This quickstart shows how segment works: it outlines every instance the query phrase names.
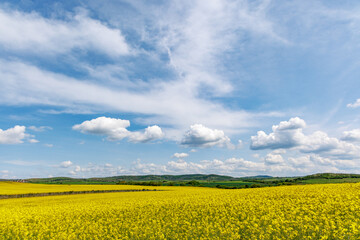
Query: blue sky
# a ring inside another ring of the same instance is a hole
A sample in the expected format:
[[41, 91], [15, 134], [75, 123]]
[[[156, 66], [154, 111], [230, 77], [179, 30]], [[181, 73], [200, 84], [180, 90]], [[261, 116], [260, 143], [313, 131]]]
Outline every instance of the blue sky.
[[359, 66], [360, 4], [356, 1], [129, 1], [39, 1], [0, 1], [0, 178], [23, 178], [56, 176], [87, 177], [132, 174], [162, 174], [211, 173], [239, 176], [266, 174], [276, 176], [304, 175], [319, 172], [344, 172], [359, 173], [360, 149], [360, 70]]

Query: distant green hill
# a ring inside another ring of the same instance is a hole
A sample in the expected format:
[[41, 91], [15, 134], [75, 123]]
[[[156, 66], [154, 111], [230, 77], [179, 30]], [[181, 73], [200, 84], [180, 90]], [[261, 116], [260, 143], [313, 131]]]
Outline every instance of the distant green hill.
[[36, 178], [26, 179], [22, 181], [32, 183], [57, 184], [125, 184], [148, 185], [184, 185], [188, 184], [192, 185], [211, 186], [240, 186], [244, 185], [255, 186], [272, 186], [283, 185], [306, 184], [340, 183], [349, 182], [360, 182], [360, 174], [328, 173], [319, 173], [300, 177], [274, 177], [266, 175], [261, 175], [237, 178], [228, 176], [213, 174], [196, 174], [174, 175], [130, 175], [106, 177], [86, 178], [52, 177], [54, 178]]
[[170, 181], [188, 181], [192, 180], [205, 181], [229, 181], [235, 179], [237, 179], [233, 177], [220, 175], [212, 174], [207, 175], [201, 174], [188, 174], [184, 175], [155, 175], [129, 176], [120, 176], [105, 178], [91, 178], [94, 179], [114, 179], [118, 181]]
[[241, 179], [261, 179], [270, 178], [274, 178], [272, 176], [266, 175], [258, 175], [254, 176], [251, 176], [238, 178]]
[[207, 175], [203, 174], [188, 174], [184, 175], [141, 175], [137, 176], [133, 175], [117, 176], [110, 177], [88, 178], [84, 179], [80, 178], [56, 177], [50, 178], [36, 178], [26, 179], [27, 182], [34, 183], [82, 183], [86, 184], [93, 183], [116, 183], [122, 181], [130, 182], [132, 181], [136, 182], [137, 181], [189, 181], [193, 180], [200, 181], [233, 181], [238, 179], [236, 178], [227, 176], [212, 174]]
[[353, 178], [360, 178], [360, 174], [353, 174], [335, 173], [316, 173], [318, 174], [307, 175], [307, 176], [296, 178], [299, 179], [305, 180], [310, 179], [336, 179]]

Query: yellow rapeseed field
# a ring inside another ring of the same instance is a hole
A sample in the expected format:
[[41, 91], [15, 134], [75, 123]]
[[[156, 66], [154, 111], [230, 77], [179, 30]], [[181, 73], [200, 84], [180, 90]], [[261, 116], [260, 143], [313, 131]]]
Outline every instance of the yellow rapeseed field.
[[33, 184], [29, 183], [7, 182], [0, 182], [0, 195], [26, 194], [27, 193], [40, 193], [57, 192], [80, 191], [104, 190], [117, 190], [140, 189], [155, 189], [152, 187], [145, 186], [127, 185], [71, 185], [63, 184], [59, 185], [53, 184]]
[[[290, 186], [232, 190], [184, 187], [156, 187], [165, 191], [107, 193], [95, 194], [24, 198], [20, 199], [6, 199], [0, 200], [0, 239], [360, 239], [360, 184], [329, 184], [321, 185]], [[136, 186], [120, 186], [132, 189]]]

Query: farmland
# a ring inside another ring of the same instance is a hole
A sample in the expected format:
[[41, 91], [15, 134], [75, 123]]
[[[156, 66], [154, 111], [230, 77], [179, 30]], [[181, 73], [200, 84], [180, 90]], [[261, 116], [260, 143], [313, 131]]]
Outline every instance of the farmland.
[[[146, 187], [164, 191], [106, 193], [11, 199], [0, 200], [0, 235], [2, 239], [147, 239], [332, 239], [358, 239], [360, 235], [360, 207], [358, 203], [360, 199], [360, 183], [345, 183], [343, 184], [318, 184], [230, 190], [226, 189], [170, 186], [152, 187]], [[11, 189], [13, 193], [39, 192], [54, 191], [85, 189], [93, 190], [100, 189], [126, 189], [143, 188], [143, 186], [111, 185], [51, 185], [12, 183]], [[8, 183], [0, 183], [2, 194], [6, 192], [3, 187]]]

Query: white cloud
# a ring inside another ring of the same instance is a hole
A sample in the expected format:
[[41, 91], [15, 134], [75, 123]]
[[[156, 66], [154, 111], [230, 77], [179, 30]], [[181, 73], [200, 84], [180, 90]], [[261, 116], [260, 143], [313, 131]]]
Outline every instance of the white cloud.
[[243, 141], [242, 140], [238, 140], [238, 144], [237, 144], [236, 148], [241, 149], [243, 146]]
[[284, 162], [284, 161], [283, 157], [279, 154], [270, 153], [268, 154], [267, 154], [265, 158], [265, 162], [266, 164], [275, 165], [283, 164]]
[[[335, 162], [336, 161], [329, 159], [331, 158], [324, 157], [318, 156], [320, 155], [313, 154], [311, 155], [307, 155], [304, 157], [308, 158], [315, 163], [318, 164], [326, 166], [326, 165], [331, 166], [333, 166]], [[295, 161], [297, 161], [296, 159]]]
[[[303, 155], [305, 156], [294, 157], [290, 157], [289, 156], [288, 161], [292, 166], [299, 167], [313, 167], [314, 165], [314, 163], [311, 158], [310, 155]], [[326, 166], [327, 165], [331, 164], [331, 162], [327, 162]]]
[[250, 33], [264, 37], [274, 41], [283, 43], [287, 41], [275, 33], [273, 25], [266, 16], [267, 4], [255, 4], [249, 5], [243, 1], [237, 1], [233, 2], [227, 1], [183, 1], [180, 3], [169, 4], [169, 9], [161, 12], [162, 17], [158, 18], [155, 24], [160, 26], [159, 45], [167, 51], [172, 65], [183, 77], [187, 84], [193, 86], [208, 85], [212, 93], [221, 95], [227, 93], [233, 89], [232, 85], [217, 70], [222, 63], [219, 60], [223, 53], [232, 49], [240, 42], [244, 34], [240, 33]]
[[21, 126], [17, 125], [12, 128], [5, 130], [0, 129], [0, 144], [16, 144], [23, 143], [23, 140], [28, 137], [30, 135], [25, 133], [26, 129], [26, 127], [25, 126]]
[[150, 126], [145, 129], [144, 133], [140, 132], [130, 132], [129, 136], [128, 137], [130, 142], [141, 142], [143, 143], [159, 139], [161, 139], [164, 135], [160, 127], [156, 125], [152, 126]]
[[8, 170], [0, 170], [0, 175], [1, 173], [0, 178], [9, 178], [9, 175], [7, 175], [11, 172]]
[[29, 129], [36, 132], [42, 132], [48, 130], [52, 130], [52, 128], [48, 126], [38, 126], [40, 127], [33, 126], [29, 126], [28, 129]]
[[9, 160], [7, 161], [2, 161], [5, 163], [13, 165], [24, 166], [30, 166], [41, 165], [41, 163], [39, 162], [31, 162], [20, 160]]
[[29, 139], [28, 142], [31, 143], [38, 143], [39, 141], [35, 139]]
[[74, 176], [83, 177], [106, 176], [127, 175], [158, 174], [207, 174], [211, 173], [235, 176], [252, 176], [260, 174], [267, 174], [275, 176], [303, 175], [319, 172], [359, 172], [357, 161], [349, 160], [335, 160], [322, 157], [316, 154], [299, 154], [295, 157], [290, 157], [286, 160], [280, 154], [272, 152], [268, 154], [265, 158], [260, 161], [249, 161], [242, 158], [230, 158], [223, 160], [216, 159], [210, 160], [204, 160], [197, 162], [186, 161], [182, 159], [161, 163], [143, 162], [140, 160], [133, 162], [129, 169], [121, 166], [116, 166], [107, 163], [102, 165], [89, 163], [87, 166], [72, 165], [66, 169], [66, 173]]
[[70, 161], [64, 161], [60, 163], [60, 167], [64, 168], [68, 168], [74, 164]]
[[129, 54], [130, 49], [119, 29], [110, 28], [100, 21], [89, 18], [84, 11], [72, 16], [68, 15], [68, 19], [61, 20], [45, 18], [36, 13], [26, 13], [18, 11], [4, 10], [0, 9], [0, 31], [7, 34], [0, 34], [0, 45], [7, 49], [18, 51], [27, 51], [36, 54], [63, 54], [77, 49], [89, 51], [94, 51], [106, 54], [110, 56], [116, 56]]
[[141, 114], [149, 115], [149, 117], [143, 117], [142, 122], [150, 125], [154, 122], [158, 124], [166, 124], [177, 130], [171, 137], [176, 138], [179, 132], [185, 130], [192, 122], [201, 122], [210, 126], [218, 126], [229, 131], [237, 132], [244, 128], [255, 124], [254, 118], [266, 117], [268, 115], [258, 114], [254, 115], [243, 111], [235, 111], [226, 109], [221, 105], [213, 103], [209, 101], [198, 98], [195, 89], [182, 81], [161, 82], [148, 84], [144, 89], [144, 91], [138, 92], [124, 88], [116, 88], [83, 80], [78, 80], [67, 76], [46, 71], [34, 66], [17, 61], [6, 61], [0, 59], [0, 83], [2, 87], [0, 89], [0, 104], [23, 105], [27, 105], [38, 104], [62, 107], [73, 113], [80, 113], [85, 111], [96, 112], [100, 111], [140, 113]]
[[360, 98], [358, 99], [353, 103], [351, 103], [347, 104], [347, 107], [350, 108], [356, 108], [360, 107]]
[[129, 174], [129, 171], [125, 171], [121, 166], [114, 166], [111, 164], [107, 163], [103, 165], [99, 165], [90, 163], [86, 166], [82, 167], [78, 165], [72, 167], [68, 173], [71, 175], [81, 177], [95, 177], [114, 176], [124, 174], [124, 173]]
[[126, 128], [130, 126], [130, 122], [129, 120], [125, 120], [105, 117], [98, 117], [98, 118], [90, 120], [84, 121], [83, 123], [79, 124], [73, 126], [73, 130], [75, 130], [79, 131], [83, 133], [87, 133], [99, 135], [106, 135], [109, 141], [114, 141], [121, 140], [129, 135], [129, 131]]
[[299, 151], [307, 153], [320, 153], [324, 156], [328, 156], [330, 157], [343, 159], [352, 158], [358, 158], [360, 151], [360, 146], [348, 142], [342, 141], [333, 137], [329, 137], [325, 132], [317, 131], [312, 134], [308, 136], [304, 136], [304, 138], [301, 146], [299, 146]]
[[[245, 111], [226, 108], [223, 104], [210, 100], [212, 96], [228, 96], [234, 88], [232, 81], [233, 76], [228, 76], [223, 69], [223, 56], [228, 57], [229, 52], [242, 49], [242, 38], [248, 40], [248, 34], [280, 44], [287, 41], [277, 33], [274, 25], [267, 16], [268, 3], [247, 4], [243, 1], [235, 2], [231, 1], [191, 2], [182, 1], [178, 3], [172, 2], [162, 5], [155, 11], [150, 11], [146, 4], [131, 3], [139, 12], [131, 22], [143, 22], [147, 24], [130, 24], [130, 32], [138, 31], [141, 41], [154, 51], [147, 52], [149, 48], [135, 50], [144, 53], [145, 61], [156, 60], [170, 72], [174, 73], [171, 77], [164, 79], [147, 79], [133, 80], [134, 73], [124, 67], [115, 59], [113, 63], [93, 66], [86, 60], [77, 57], [77, 52], [94, 51], [116, 56], [133, 52], [126, 43], [120, 31], [88, 16], [82, 12], [69, 16], [64, 20], [45, 18], [36, 13], [31, 14], [15, 11], [1, 11], [3, 32], [11, 32], [0, 37], [0, 43], [13, 52], [24, 52], [35, 51], [40, 52], [41, 56], [49, 54], [65, 53], [72, 57], [77, 71], [87, 69], [90, 74], [79, 79], [72, 78], [64, 74], [54, 73], [20, 60], [0, 60], [0, 104], [33, 105], [37, 104], [61, 107], [56, 110], [46, 109], [48, 113], [71, 112], [76, 113], [93, 112], [123, 112], [144, 114], [144, 121], [147, 125], [160, 124], [169, 126], [178, 132], [166, 137], [175, 138], [178, 133], [194, 123], [199, 122], [209, 127], [221, 129], [230, 134], [246, 130], [250, 126], [256, 125], [256, 119], [265, 117], [262, 113], [254, 114]], [[116, 21], [108, 21], [116, 25], [123, 24]], [[120, 75], [112, 74], [120, 71], [126, 72]], [[168, 58], [164, 58], [164, 54], [168, 54]]]
[[175, 158], [179, 158], [180, 159], [185, 158], [189, 156], [189, 154], [185, 153], [174, 153], [173, 157]]
[[211, 129], [206, 127], [201, 124], [195, 124], [190, 126], [190, 130], [189, 130], [185, 133], [181, 142], [182, 145], [193, 147], [214, 147], [212, 146], [227, 147], [231, 148], [235, 147], [231, 144], [230, 138], [226, 136], [222, 130], [215, 129]]
[[306, 126], [306, 124], [304, 120], [299, 118], [300, 117], [294, 117], [296, 118], [292, 118], [288, 121], [283, 121], [278, 125], [273, 126], [273, 131], [275, 131], [294, 130], [307, 127]]
[[279, 155], [284, 154], [286, 153], [286, 150], [284, 149], [275, 149], [277, 150], [273, 150], [272, 153], [275, 154], [281, 154]]
[[130, 126], [130, 121], [126, 120], [104, 117], [98, 117], [98, 118], [86, 121], [80, 124], [74, 125], [72, 129], [79, 131], [83, 133], [87, 133], [106, 136], [108, 141], [117, 141], [126, 138], [130, 139], [128, 140], [136, 143], [140, 142], [144, 143], [162, 138], [164, 135], [160, 127], [156, 126], [157, 125], [147, 127], [144, 132], [132, 132], [125, 129]]
[[273, 132], [268, 135], [263, 131], [258, 131], [256, 136], [251, 136], [251, 149], [255, 150], [264, 149], [292, 148], [300, 144], [303, 137], [302, 128], [306, 127], [305, 121], [297, 117], [291, 119], [288, 121], [283, 121], [278, 125], [273, 125], [272, 128]]
[[345, 141], [351, 141], [349, 142], [356, 141], [360, 141], [360, 129], [354, 129], [350, 131], [344, 131], [342, 136], [341, 139]]
[[[336, 159], [350, 159], [359, 158], [360, 150], [360, 146], [355, 144], [343, 141], [333, 137], [329, 137], [326, 132], [318, 131], [306, 136], [302, 131], [306, 124], [302, 119], [296, 118], [292, 118], [287, 122], [282, 122], [278, 125], [274, 125], [272, 128], [273, 132], [267, 135], [264, 131], [259, 131], [256, 136], [251, 136], [251, 149], [255, 150], [266, 149], [282, 149], [287, 148], [299, 151], [303, 153], [311, 153], [320, 154], [324, 157], [328, 157]], [[351, 135], [348, 131], [347, 136]]]
[[77, 172], [81, 171], [81, 167], [77, 165], [77, 167], [76, 165], [74, 171]]
[[215, 173], [219, 174], [244, 175], [255, 174], [255, 172], [261, 172], [265, 171], [265, 165], [262, 163], [253, 162], [245, 160], [241, 158], [228, 158], [230, 159], [222, 160], [215, 159], [213, 160], [203, 160], [197, 163], [184, 161], [182, 158], [176, 161], [170, 161], [165, 164], [143, 163], [139, 160], [135, 162], [131, 172], [138, 174], [177, 174], [204, 173], [202, 174]]
[[44, 144], [45, 147], [47, 147], [51, 148], [55, 145], [51, 144]]
[[297, 154], [299, 155], [295, 157], [289, 157], [287, 163], [292, 166], [300, 173], [306, 174], [322, 172], [359, 172], [357, 160], [344, 160], [332, 159], [325, 157], [323, 157], [317, 154], [308, 154], [302, 155]]

